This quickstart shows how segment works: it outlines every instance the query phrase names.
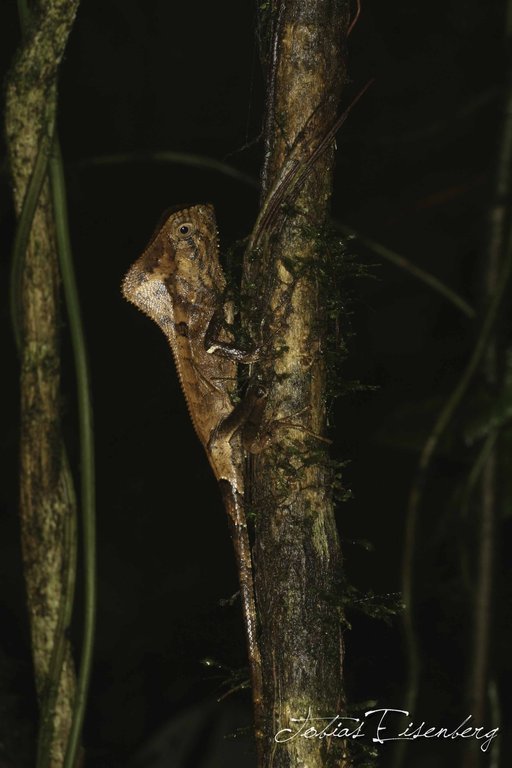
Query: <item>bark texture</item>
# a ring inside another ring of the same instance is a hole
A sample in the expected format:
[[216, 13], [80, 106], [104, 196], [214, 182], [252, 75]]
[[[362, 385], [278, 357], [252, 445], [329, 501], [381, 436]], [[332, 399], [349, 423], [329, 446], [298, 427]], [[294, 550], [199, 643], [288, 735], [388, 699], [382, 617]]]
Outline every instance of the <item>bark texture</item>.
[[[300, 737], [277, 743], [273, 736], [282, 729], [301, 727], [293, 718], [330, 718], [343, 712], [343, 641], [340, 620], [339, 582], [341, 555], [333, 512], [332, 483], [324, 442], [326, 373], [323, 354], [326, 317], [314, 265], [319, 258], [319, 245], [314, 233], [325, 223], [331, 194], [333, 149], [332, 144], [314, 163], [296, 195], [281, 208], [257, 250], [249, 253], [245, 266], [246, 285], [258, 287], [253, 295], [260, 310], [252, 331], [264, 342], [271, 339], [273, 351], [259, 362], [253, 375], [270, 390], [266, 418], [273, 422], [271, 444], [252, 462], [251, 501], [256, 513], [255, 569], [258, 612], [261, 623], [261, 648], [263, 657], [265, 717], [262, 765], [278, 768], [305, 766], [312, 768], [349, 765], [342, 738], [310, 739]], [[347, 75], [343, 48], [349, 21], [348, 0], [290, 0], [272, 3], [261, 29], [270, 31], [263, 55], [269, 74], [263, 184], [263, 201], [271, 190], [283, 183], [283, 170], [292, 153], [303, 168], [336, 119], [341, 90]], [[308, 723], [321, 731], [327, 720]]]
[[[50, 694], [50, 668], [61, 607], [63, 584], [67, 582], [68, 556], [66, 546], [76, 511], [63, 445], [60, 424], [59, 290], [54, 221], [48, 183], [46, 179], [39, 199], [24, 260], [20, 290], [21, 369], [20, 504], [22, 545], [37, 694], [47, 727], [50, 722], [49, 766], [62, 766], [71, 720], [75, 681], [70, 645], [66, 642], [63, 665], [56, 698], [49, 712], [44, 710]], [[32, 21], [7, 79], [5, 120], [15, 208], [19, 217], [41, 142], [49, 142], [48, 125], [55, 115], [57, 70], [78, 8], [78, 0], [48, 0], [37, 3], [31, 10]]]

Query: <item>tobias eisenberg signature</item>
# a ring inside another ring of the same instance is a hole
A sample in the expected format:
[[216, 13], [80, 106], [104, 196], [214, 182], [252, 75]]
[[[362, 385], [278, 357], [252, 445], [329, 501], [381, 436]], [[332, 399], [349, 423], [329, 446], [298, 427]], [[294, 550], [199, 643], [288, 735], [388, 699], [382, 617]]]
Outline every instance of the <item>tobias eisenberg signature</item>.
[[325, 717], [312, 717], [309, 711], [306, 718], [292, 718], [291, 722], [298, 726], [295, 730], [291, 728], [283, 728], [274, 735], [275, 742], [282, 743], [298, 738], [315, 739], [336, 738], [355, 739], [372, 737], [372, 742], [379, 744], [394, 741], [425, 739], [474, 739], [481, 741], [480, 750], [485, 753], [493, 740], [499, 732], [499, 728], [488, 729], [467, 724], [473, 718], [470, 714], [455, 728], [428, 726], [423, 721], [419, 726], [410, 721], [406, 728], [397, 720], [397, 715], [409, 717], [409, 712], [401, 709], [382, 708], [365, 711], [363, 718], [350, 717], [337, 715]]

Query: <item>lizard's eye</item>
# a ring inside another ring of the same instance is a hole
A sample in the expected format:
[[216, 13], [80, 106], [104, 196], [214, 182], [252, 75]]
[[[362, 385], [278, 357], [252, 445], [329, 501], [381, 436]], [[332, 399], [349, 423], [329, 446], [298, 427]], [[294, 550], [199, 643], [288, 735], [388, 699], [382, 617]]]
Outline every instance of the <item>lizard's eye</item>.
[[178, 235], [183, 238], [186, 238], [192, 234], [194, 229], [192, 224], [188, 223], [182, 223], [178, 228]]

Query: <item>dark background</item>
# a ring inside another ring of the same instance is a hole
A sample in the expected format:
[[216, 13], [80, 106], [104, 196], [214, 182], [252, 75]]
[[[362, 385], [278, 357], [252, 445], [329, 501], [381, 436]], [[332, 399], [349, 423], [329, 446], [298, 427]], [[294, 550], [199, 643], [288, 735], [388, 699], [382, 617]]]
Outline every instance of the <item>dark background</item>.
[[[219, 494], [188, 419], [167, 344], [160, 330], [121, 299], [119, 287], [124, 272], [142, 251], [162, 210], [173, 204], [208, 201], [215, 205], [224, 248], [249, 233], [257, 211], [258, 190], [211, 170], [136, 158], [135, 154], [160, 150], [199, 154], [225, 161], [257, 178], [261, 161], [261, 142], [243, 149], [261, 133], [264, 85], [255, 36], [254, 2], [173, 3], [162, 0], [83, 0], [61, 70], [59, 127], [68, 184], [71, 231], [92, 369], [97, 458], [99, 612], [95, 664], [85, 736], [90, 767], [253, 765], [248, 739], [223, 739], [249, 724], [248, 692], [237, 693], [216, 706], [227, 673], [246, 664], [239, 606], [219, 604], [237, 590], [233, 556]], [[478, 306], [506, 61], [503, 50], [504, 1], [436, 0], [429, 2], [363, 0], [363, 14], [349, 41], [350, 95], [373, 76], [377, 81], [351, 115], [338, 140], [333, 217], [407, 256]], [[422, 283], [353, 242], [349, 248], [371, 275], [340, 286], [351, 313], [342, 323], [349, 352], [342, 375], [377, 389], [353, 392], [337, 401], [331, 428], [334, 456], [350, 460], [344, 478], [354, 497], [339, 507], [338, 520], [348, 579], [361, 590], [372, 589], [387, 605], [397, 601], [406, 499], [422, 442], [472, 351], [477, 325]], [[462, 440], [463, 414], [472, 411], [470, 396], [434, 462], [422, 507], [417, 555], [417, 613], [424, 671], [416, 721], [455, 726], [468, 714], [465, 701], [472, 605], [460, 579], [460, 542], [474, 559], [471, 522], [461, 521], [456, 499], [476, 455]], [[17, 367], [7, 305], [8, 257], [14, 222], [5, 163], [1, 175], [3, 375], [0, 507], [0, 715], [5, 767], [30, 765], [35, 707], [21, 569], [17, 515]], [[352, 704], [376, 699], [380, 706], [403, 707], [405, 666], [400, 618], [388, 625], [351, 610], [346, 653], [347, 693]], [[510, 512], [502, 493], [492, 659], [502, 705], [501, 765], [507, 764], [510, 706]], [[63, 419], [76, 472], [78, 467], [73, 370], [64, 327]], [[412, 745], [409, 765], [456, 765], [459, 744], [422, 742]], [[5, 72], [19, 40], [15, 3], [1, 0], [1, 68]], [[152, 739], [154, 755], [169, 750], [160, 763], [143, 751]], [[123, 162], [95, 163], [93, 159], [127, 154]], [[386, 766], [390, 750], [380, 748], [377, 763]], [[206, 656], [230, 669], [201, 665]], [[168, 728], [158, 747], [153, 740], [160, 728]], [[78, 609], [74, 640], [79, 646], [80, 624]], [[357, 540], [372, 542], [370, 551]]]

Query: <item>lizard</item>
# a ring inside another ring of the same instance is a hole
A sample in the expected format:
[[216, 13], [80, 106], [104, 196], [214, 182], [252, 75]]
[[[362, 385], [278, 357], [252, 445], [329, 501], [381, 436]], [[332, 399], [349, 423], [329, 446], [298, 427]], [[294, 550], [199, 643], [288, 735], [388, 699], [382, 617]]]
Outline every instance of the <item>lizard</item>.
[[250, 544], [243, 505], [244, 485], [244, 448], [250, 449], [249, 441], [244, 439], [243, 428], [245, 422], [254, 434], [254, 414], [260, 417], [264, 410], [266, 392], [262, 386], [250, 386], [244, 398], [234, 406], [237, 384], [237, 364], [254, 360], [254, 353], [247, 353], [235, 347], [230, 326], [232, 319], [232, 305], [224, 300], [226, 281], [219, 259], [218, 233], [213, 207], [207, 203], [168, 212], [144, 251], [125, 276], [122, 287], [124, 297], [152, 319], [163, 331], [171, 347], [178, 376], [195, 431], [204, 448], [221, 492], [230, 523], [237, 564], [249, 659], [257, 738], [261, 734], [257, 727], [262, 704], [262, 684], [261, 657], [257, 637], [257, 623]]

